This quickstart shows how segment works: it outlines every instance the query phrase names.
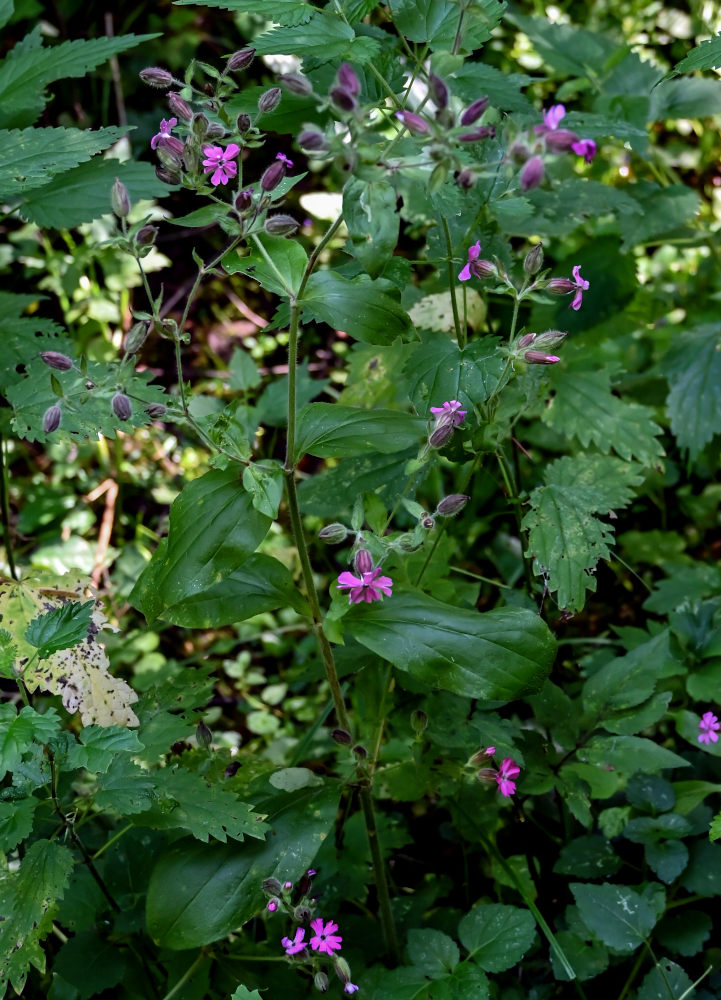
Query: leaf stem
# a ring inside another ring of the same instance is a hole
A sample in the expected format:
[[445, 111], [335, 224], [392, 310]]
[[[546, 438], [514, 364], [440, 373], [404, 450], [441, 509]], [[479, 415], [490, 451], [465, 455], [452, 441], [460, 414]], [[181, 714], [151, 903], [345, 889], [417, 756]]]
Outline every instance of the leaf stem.
[[178, 980], [175, 984], [164, 996], [161, 1000], [171, 1000], [184, 986], [207, 957], [204, 951], [201, 950], [197, 957], [182, 976]]
[[455, 278], [453, 259], [453, 250], [449, 227], [445, 216], [440, 216], [440, 219], [444, 233], [447, 251], [447, 259], [448, 281], [457, 342], [460, 350], [464, 350], [466, 346], [466, 332], [460, 320], [456, 295]]
[[390, 901], [390, 896], [384, 861], [378, 835], [370, 782], [370, 777], [360, 785], [360, 797], [367, 833], [378, 900], [382, 932], [387, 953], [395, 965], [400, 964], [401, 958]]
[[8, 478], [5, 450], [5, 442], [0, 432], [0, 476], [2, 481], [0, 485], [0, 514], [2, 521], [3, 540], [8, 567], [12, 578], [18, 580], [18, 574], [14, 559], [11, 530], [9, 501]]

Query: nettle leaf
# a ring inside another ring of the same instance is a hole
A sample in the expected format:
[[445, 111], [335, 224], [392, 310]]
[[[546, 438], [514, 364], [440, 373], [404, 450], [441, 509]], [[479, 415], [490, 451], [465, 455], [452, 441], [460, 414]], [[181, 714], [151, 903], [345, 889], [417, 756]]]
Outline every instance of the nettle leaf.
[[408, 935], [408, 954], [413, 966], [420, 970], [426, 976], [432, 979], [439, 979], [453, 971], [460, 961], [460, 953], [457, 944], [445, 934], [437, 930], [429, 929], [411, 929]]
[[501, 110], [521, 112], [525, 114], [536, 114], [536, 110], [522, 91], [533, 79], [525, 73], [511, 73], [503, 72], [492, 66], [468, 60], [453, 75], [453, 92], [469, 104], [478, 98], [478, 94], [487, 94], [491, 105]]
[[540, 617], [526, 609], [504, 608], [484, 613], [455, 608], [421, 593], [396, 591], [391, 598], [374, 604], [352, 607], [343, 619], [344, 625], [360, 643], [431, 688], [439, 688], [458, 694], [490, 700], [507, 701], [538, 690], [546, 677], [555, 656], [555, 640]]
[[529, 234], [540, 231], [560, 236], [572, 232], [579, 225], [579, 220], [611, 214], [627, 220], [640, 218], [642, 210], [637, 203], [626, 191], [583, 178], [571, 177], [552, 189], [538, 188], [526, 193], [525, 197], [534, 207], [535, 230], [530, 221], [526, 230]]
[[683, 969], [668, 958], [659, 959], [656, 965], [645, 977], [637, 993], [637, 1000], [666, 1000], [670, 997], [691, 997], [694, 992], [694, 984], [691, 979]]
[[261, 994], [256, 990], [251, 991], [241, 984], [236, 989], [231, 996], [230, 1000], [263, 1000]]
[[304, 316], [308, 314], [316, 320], [328, 323], [334, 330], [342, 330], [354, 339], [373, 344], [389, 344], [409, 330], [411, 324], [407, 313], [392, 295], [396, 287], [383, 279], [372, 280], [368, 275], [360, 275], [351, 280], [333, 271], [320, 271], [311, 275], [300, 301]]
[[408, 384], [408, 393], [417, 410], [424, 414], [428, 413], [431, 405], [441, 405], [443, 401], [458, 399], [468, 411], [478, 404], [486, 401], [497, 387], [503, 371], [504, 362], [498, 350], [498, 342], [492, 338], [483, 338], [473, 342], [465, 350], [460, 350], [454, 341], [436, 336], [424, 334], [420, 345], [415, 346], [413, 353], [404, 366], [403, 374]]
[[280, 25], [292, 27], [307, 22], [313, 15], [314, 9], [307, 0], [175, 0], [178, 6], [187, 5], [209, 7], [257, 15]]
[[542, 419], [548, 426], [569, 437], [574, 437], [586, 448], [592, 441], [602, 452], [607, 453], [612, 449], [627, 460], [635, 459], [645, 465], [653, 465], [665, 454], [657, 437], [663, 430], [651, 419], [651, 408], [623, 400], [611, 393], [610, 372], [600, 370], [592, 371], [554, 370], [551, 374], [553, 398]]
[[373, 453], [396, 453], [422, 441], [426, 430], [426, 420], [400, 411], [381, 409], [363, 409], [328, 403], [310, 403], [299, 412], [296, 436], [295, 461], [307, 453], [320, 457], [348, 457]]
[[30, 835], [33, 827], [35, 809], [40, 803], [39, 798], [31, 797], [5, 802], [0, 800], [0, 851], [9, 852]]
[[662, 242], [670, 237], [685, 234], [688, 226], [701, 210], [702, 202], [698, 194], [684, 185], [672, 185], [665, 187], [646, 181], [640, 181], [631, 188], [632, 192], [630, 196], [636, 203], [642, 214], [638, 215], [627, 215], [619, 217], [619, 229], [624, 239], [622, 250], [627, 251], [638, 245]]
[[43, 744], [56, 735], [60, 727], [60, 720], [53, 708], [42, 714], [28, 706], [23, 707], [18, 714], [15, 705], [5, 704], [0, 707], [0, 780], [9, 772], [14, 772], [34, 742]]
[[258, 55], [279, 54], [287, 54], [294, 55], [301, 59], [309, 58], [321, 63], [349, 57], [355, 34], [352, 27], [330, 12], [315, 10], [311, 19], [292, 27], [275, 27], [254, 38], [253, 45]]
[[0, 996], [5, 994], [9, 982], [21, 996], [31, 961], [44, 972], [44, 957], [38, 943], [52, 930], [52, 919], [58, 900], [62, 898], [74, 865], [73, 855], [69, 849], [56, 841], [38, 840], [29, 847], [15, 871], [4, 871], [0, 877], [0, 910], [4, 918], [0, 923]]
[[514, 11], [511, 20], [528, 36], [539, 55], [551, 66], [560, 73], [582, 78], [587, 77], [589, 69], [595, 71], [595, 75], [602, 76], [608, 60], [624, 51], [618, 44], [602, 34], [568, 24], [552, 23], [541, 17], [520, 15]]
[[83, 767], [94, 773], [105, 772], [119, 753], [136, 754], [145, 749], [135, 732], [125, 728], [115, 726], [103, 727], [95, 725], [84, 727], [79, 735], [80, 744], [75, 744], [68, 756], [68, 768]]
[[687, 450], [694, 461], [714, 435], [721, 433], [721, 356], [718, 325], [709, 323], [679, 333], [675, 339], [672, 347], [661, 363], [661, 370], [669, 382], [670, 389], [666, 402], [672, 430], [680, 448]]
[[711, 39], [706, 40], [690, 50], [688, 54], [679, 62], [675, 65], [672, 72], [676, 74], [693, 72], [697, 70], [703, 70], [721, 67], [721, 34]]
[[665, 909], [665, 894], [662, 888], [656, 884], [649, 885], [641, 892], [627, 886], [605, 884], [595, 885], [572, 883], [570, 887], [574, 895], [583, 924], [603, 943], [621, 952], [633, 952], [647, 938]]
[[460, 920], [458, 931], [461, 942], [469, 952], [469, 956], [487, 972], [496, 973], [504, 971], [517, 964], [532, 944], [535, 936], [535, 920], [530, 912], [516, 907], [498, 904], [480, 904]]
[[652, 120], [691, 118], [706, 118], [721, 113], [721, 86], [718, 79], [688, 78], [681, 80], [664, 80], [651, 92], [651, 112]]
[[118, 984], [125, 973], [126, 963], [124, 952], [114, 943], [102, 938], [97, 930], [85, 930], [77, 933], [63, 944], [59, 950], [53, 968], [53, 974], [73, 985], [79, 1000], [87, 1000]]
[[87, 638], [91, 624], [91, 617], [95, 602], [91, 600], [83, 603], [70, 602], [36, 617], [30, 622], [25, 631], [25, 638], [30, 644], [38, 649], [38, 655], [41, 659], [49, 657], [52, 653], [73, 647]]
[[396, 205], [397, 195], [393, 186], [384, 180], [364, 180], [352, 177], [343, 188], [343, 215], [353, 247], [353, 255], [372, 278], [378, 277], [394, 250], [398, 240], [400, 217]]
[[255, 246], [251, 246], [251, 252], [243, 255], [237, 250], [230, 251], [222, 259], [222, 266], [229, 273], [243, 273], [257, 281], [269, 291], [281, 296], [292, 294], [297, 295], [308, 261], [307, 254], [301, 245], [294, 240], [262, 234], [256, 237], [273, 263], [272, 267], [261, 251]]

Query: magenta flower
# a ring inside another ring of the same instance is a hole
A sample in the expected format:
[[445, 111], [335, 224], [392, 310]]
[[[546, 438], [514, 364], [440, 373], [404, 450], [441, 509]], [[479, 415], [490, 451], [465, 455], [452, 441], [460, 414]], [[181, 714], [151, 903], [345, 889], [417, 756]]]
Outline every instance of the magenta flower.
[[593, 139], [580, 139], [579, 141], [575, 142], [570, 146], [573, 152], [580, 156], [583, 156], [586, 163], [591, 163], [597, 152], [597, 146]]
[[512, 758], [508, 757], [503, 760], [495, 779], [503, 796], [509, 797], [515, 793], [516, 785], [514, 779], [520, 772], [520, 768]]
[[589, 282], [581, 277], [580, 272], [580, 266], [576, 265], [572, 270], [573, 278], [576, 285], [576, 289], [574, 297], [571, 304], [571, 308], [576, 311], [580, 309], [582, 302], [583, 292], [589, 288]]
[[444, 417], [455, 426], [459, 426], [463, 421], [468, 412], [461, 409], [461, 403], [457, 400], [450, 400], [443, 403], [441, 407], [431, 407], [430, 411], [436, 418], [438, 422], [444, 420]]
[[718, 742], [717, 730], [721, 729], [721, 725], [716, 715], [709, 711], [704, 714], [699, 723], [699, 731], [698, 742], [706, 744], [714, 743]]
[[267, 910], [271, 912], [275, 912], [278, 908], [278, 904], [275, 899], [271, 899], [267, 905]]
[[203, 146], [203, 152], [207, 158], [203, 160], [204, 173], [212, 173], [210, 180], [212, 185], [227, 184], [229, 180], [237, 175], [237, 164], [233, 161], [240, 151], [240, 146], [230, 143], [225, 150], [219, 146]]
[[307, 946], [304, 940], [305, 930], [300, 927], [296, 929], [295, 935], [293, 940], [287, 937], [284, 937], [281, 942], [282, 945], [285, 949], [287, 955], [292, 955], [303, 950]]
[[544, 123], [533, 127], [536, 134], [543, 134], [547, 132], [556, 130], [559, 126], [561, 121], [565, 116], [566, 112], [563, 104], [552, 105], [549, 110], [543, 112]]
[[284, 164], [286, 168], [293, 168], [293, 162], [281, 152], [276, 154], [276, 160], [280, 161]]
[[325, 923], [321, 918], [317, 918], [309, 924], [315, 933], [310, 940], [311, 949], [330, 955], [336, 950], [340, 950], [341, 946], [342, 938], [335, 933], [338, 929], [338, 925], [332, 921]]
[[458, 279], [461, 281], [465, 281], [470, 280], [471, 276], [470, 267], [470, 263], [476, 260], [480, 256], [481, 248], [480, 240], [476, 244], [468, 248], [468, 259], [466, 264], [458, 275]]
[[151, 149], [155, 150], [161, 138], [170, 136], [172, 130], [177, 124], [177, 118], [173, 117], [169, 120], [163, 119], [161, 120], [158, 133], [152, 137], [150, 145], [151, 145]]
[[350, 982], [345, 984], [344, 989], [345, 994], [352, 994], [358, 991], [359, 987], [355, 984]]
[[359, 578], [347, 571], [340, 574], [338, 578], [337, 585], [339, 590], [349, 589], [349, 603], [371, 602], [381, 599], [381, 593], [391, 597], [393, 583], [392, 579], [386, 576], [379, 576], [381, 569], [377, 568], [370, 572], [362, 573]]

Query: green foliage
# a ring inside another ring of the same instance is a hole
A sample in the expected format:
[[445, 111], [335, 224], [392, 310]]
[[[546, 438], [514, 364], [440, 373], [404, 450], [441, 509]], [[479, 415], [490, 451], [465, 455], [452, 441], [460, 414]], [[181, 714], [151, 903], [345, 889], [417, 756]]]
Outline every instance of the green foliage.
[[313, 273], [307, 284], [301, 300], [304, 317], [310, 318], [327, 323], [335, 329], [342, 330], [354, 339], [371, 344], [388, 344], [409, 330], [410, 324], [408, 316], [393, 296], [395, 290], [389, 281], [382, 279], [371, 280], [367, 275], [360, 275], [353, 279], [346, 278], [340, 274], [328, 271]]
[[25, 637], [30, 644], [38, 649], [38, 655], [41, 659], [49, 657], [53, 652], [69, 648], [83, 641], [87, 636], [91, 621], [91, 615], [94, 605], [93, 600], [81, 604], [76, 602], [69, 603], [37, 617], [30, 622], [25, 632]]

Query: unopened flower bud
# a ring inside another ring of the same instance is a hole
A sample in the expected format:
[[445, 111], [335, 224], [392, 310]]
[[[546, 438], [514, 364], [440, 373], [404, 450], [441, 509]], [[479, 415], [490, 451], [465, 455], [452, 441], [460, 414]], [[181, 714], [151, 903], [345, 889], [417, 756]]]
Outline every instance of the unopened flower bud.
[[450, 439], [454, 430], [454, 424], [452, 419], [446, 420], [440, 419], [437, 424], [429, 436], [428, 441], [430, 447], [438, 449], [444, 446]]
[[398, 547], [403, 551], [408, 552], [413, 552], [418, 550], [423, 544], [423, 540], [417, 537], [415, 533], [408, 533], [401, 535], [397, 542]]
[[[306, 896], [312, 887], [312, 877], [309, 873], [313, 869], [309, 869], [300, 879], [297, 884], [297, 891], [300, 898]], [[297, 920], [302, 920], [303, 912], [307, 910], [307, 907], [297, 907], [294, 916]], [[301, 916], [296, 916], [299, 910], [301, 911]]]
[[482, 768], [476, 772], [476, 779], [482, 784], [490, 784], [495, 783], [497, 771], [493, 768]]
[[127, 395], [121, 392], [117, 392], [112, 398], [111, 405], [113, 412], [117, 418], [123, 421], [127, 421], [130, 417], [132, 413], [132, 408], [130, 400]]
[[469, 269], [472, 275], [479, 279], [497, 275], [497, 267], [493, 262], [488, 260], [480, 258], [469, 262]]
[[367, 749], [361, 744], [356, 744], [352, 749], [353, 754], [360, 760], [366, 759], [368, 755]]
[[336, 78], [339, 84], [353, 95], [358, 95], [361, 90], [361, 86], [360, 81], [355, 71], [351, 65], [347, 62], [341, 64], [338, 70]]
[[56, 404], [47, 408], [43, 416], [43, 429], [45, 433], [50, 433], [56, 430], [59, 426], [62, 414], [61, 407]]
[[401, 122], [408, 131], [415, 135], [421, 136], [429, 134], [430, 128], [427, 122], [421, 117], [413, 112], [405, 111], [396, 111], [395, 115]]
[[168, 169], [162, 166], [155, 166], [155, 173], [158, 179], [169, 185], [177, 185], [180, 181], [180, 175], [176, 172]]
[[489, 138], [495, 138], [495, 127], [483, 125], [468, 133], [461, 133], [458, 137], [459, 141], [464, 142], [474, 142]]
[[453, 516], [462, 510], [470, 499], [469, 495], [461, 494], [452, 494], [443, 498], [438, 504], [436, 509], [436, 513], [442, 516]]
[[224, 777], [228, 779], [233, 777], [235, 775], [242, 765], [239, 761], [233, 761], [224, 769]]
[[161, 419], [167, 414], [167, 407], [159, 403], [151, 403], [146, 408], [146, 413], [153, 419]]
[[422, 518], [420, 523], [423, 528], [427, 530], [432, 530], [435, 526], [435, 519], [430, 515], [428, 515]]
[[489, 97], [485, 96], [478, 99], [468, 106], [461, 115], [460, 120], [461, 125], [468, 126], [475, 123], [485, 111], [489, 104]]
[[544, 177], [545, 171], [544, 163], [541, 157], [534, 156], [527, 160], [522, 169], [520, 175], [520, 183], [521, 189], [525, 192], [533, 189], [540, 185]]
[[177, 92], [171, 91], [166, 95], [170, 109], [175, 116], [185, 122], [190, 122], [193, 117], [193, 112], [190, 106]]
[[331, 731], [330, 736], [338, 745], [349, 746], [353, 740], [351, 736], [345, 729], [337, 728]]
[[351, 971], [347, 961], [338, 955], [333, 955], [334, 967], [337, 975], [341, 982], [345, 985], [351, 982]]
[[354, 566], [356, 573], [361, 574], [372, 572], [373, 568], [373, 561], [370, 553], [367, 549], [361, 548], [356, 553], [354, 559]]
[[448, 106], [449, 100], [449, 90], [446, 84], [440, 77], [431, 72], [429, 79], [429, 87], [432, 98], [436, 106], [440, 109], [444, 109]]
[[517, 345], [519, 349], [527, 348], [536, 341], [537, 333], [531, 332], [522, 336], [519, 340]]
[[301, 131], [298, 137], [298, 143], [301, 148], [312, 152], [326, 150], [328, 147], [324, 134], [316, 129], [308, 128]]
[[237, 116], [236, 125], [239, 133], [243, 135], [249, 131], [251, 127], [251, 117], [246, 113], [242, 113]]
[[277, 108], [280, 102], [282, 95], [282, 90], [278, 87], [273, 87], [261, 94], [258, 100], [258, 108], [261, 113], [267, 113], [271, 112]]
[[149, 67], [140, 71], [139, 75], [142, 81], [147, 84], [154, 87], [164, 89], [170, 86], [173, 82], [173, 77], [168, 71], [158, 67]]
[[207, 137], [210, 122], [204, 113], [200, 112], [194, 115], [192, 119], [191, 130], [194, 136], [201, 141]]
[[227, 70], [233, 72], [245, 70], [252, 63], [256, 50], [253, 48], [245, 48], [232, 54], [228, 60], [227, 66]]
[[148, 323], [144, 321], [139, 321], [132, 325], [126, 336], [124, 348], [126, 354], [131, 355], [137, 353], [143, 345], [148, 335], [149, 329]]
[[521, 140], [516, 140], [510, 147], [508, 151], [509, 157], [515, 162], [521, 164], [526, 162], [531, 157], [531, 149]]
[[469, 759], [468, 764], [471, 766], [476, 766], [492, 757], [495, 753], [495, 746], [490, 746], [479, 750]]
[[348, 113], [352, 112], [358, 107], [358, 103], [353, 93], [346, 88], [340, 85], [336, 85], [329, 90], [329, 95], [334, 104], [341, 110]]
[[544, 254], [542, 244], [538, 243], [526, 254], [523, 265], [525, 273], [532, 276], [539, 272], [543, 265]]
[[344, 524], [335, 522], [323, 527], [318, 534], [319, 539], [332, 544], [338, 544], [344, 542], [348, 535], [348, 531]]
[[253, 188], [251, 187], [239, 192], [235, 197], [233, 202], [235, 210], [241, 215], [243, 215], [252, 207], [253, 201]]
[[547, 148], [553, 152], [564, 152], [570, 149], [575, 143], [579, 142], [579, 136], [570, 130], [560, 129], [548, 131], [545, 135], [545, 141]]
[[158, 227], [149, 224], [142, 227], [136, 234], [136, 243], [140, 246], [148, 246], [153, 245], [159, 231]]
[[127, 188], [116, 176], [111, 192], [111, 201], [113, 212], [120, 218], [126, 218], [131, 209], [131, 202]]
[[286, 214], [279, 214], [268, 217], [265, 221], [264, 226], [266, 234], [273, 236], [289, 236], [298, 231], [299, 224], [294, 218]]
[[329, 984], [329, 980], [327, 975], [322, 971], [317, 971], [314, 976], [314, 985], [317, 990], [322, 993], [328, 992]]
[[273, 896], [280, 896], [283, 890], [283, 887], [280, 881], [274, 877], [268, 877], [262, 881], [261, 886], [262, 890], [267, 894]]
[[206, 749], [209, 748], [212, 742], [212, 733], [208, 726], [202, 721], [196, 726], [196, 740], [199, 746], [201, 746]]
[[551, 278], [546, 285], [546, 290], [554, 294], [560, 295], [564, 295], [574, 291], [577, 287], [576, 283], [570, 279], [566, 278]]
[[[293, 918], [295, 922], [302, 923], [306, 922], [310, 918], [311, 914], [310, 908], [303, 904], [295, 907], [293, 913]], [[310, 880], [308, 880], [308, 884], [304, 891], [301, 891], [301, 895], [305, 895], [310, 890]], [[299, 890], [301, 890], [303, 886], [303, 878], [299, 884]]]
[[548, 330], [538, 335], [534, 347], [546, 349], [559, 346], [566, 338], [569, 332], [556, 330]]
[[422, 734], [428, 726], [428, 716], [423, 710], [417, 709], [411, 713], [410, 721], [413, 731], [418, 735]]
[[448, 178], [449, 169], [445, 162], [439, 162], [434, 168], [429, 179], [428, 190], [431, 195], [436, 194], [445, 184]]
[[269, 899], [266, 907], [269, 912], [273, 912], [277, 911], [281, 902], [279, 898], [274, 896]]
[[66, 355], [59, 352], [51, 351], [40, 352], [40, 358], [52, 369], [64, 371], [70, 370], [73, 366], [73, 362], [71, 358]]
[[183, 168], [183, 144], [178, 140], [180, 147], [179, 151], [175, 145], [165, 144], [158, 143], [156, 151], [159, 161], [164, 168], [176, 174], [180, 172]]
[[294, 95], [302, 97], [309, 96], [313, 91], [313, 86], [309, 79], [303, 75], [298, 73], [281, 74], [278, 78], [279, 82]]
[[536, 350], [529, 350], [524, 353], [523, 358], [530, 364], [540, 364], [544, 365], [557, 363], [560, 359], [560, 357], [546, 354]]
[[273, 163], [266, 169], [261, 177], [260, 184], [261, 190], [267, 193], [275, 189], [285, 176], [288, 166], [293, 166], [292, 162], [280, 152]]
[[476, 176], [472, 170], [466, 167], [454, 174], [454, 178], [458, 186], [463, 190], [467, 190], [473, 187], [476, 180]]

